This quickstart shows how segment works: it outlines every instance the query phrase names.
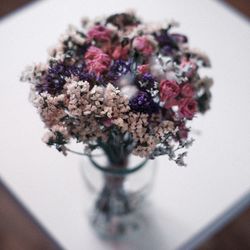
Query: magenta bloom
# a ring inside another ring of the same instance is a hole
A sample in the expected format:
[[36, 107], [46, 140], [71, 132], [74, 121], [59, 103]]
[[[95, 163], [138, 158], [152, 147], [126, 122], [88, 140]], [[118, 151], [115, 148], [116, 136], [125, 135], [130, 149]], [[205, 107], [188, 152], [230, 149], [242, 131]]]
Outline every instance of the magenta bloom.
[[176, 97], [180, 92], [180, 88], [178, 84], [174, 81], [166, 80], [164, 80], [160, 82], [160, 95], [161, 101], [168, 101]]
[[194, 99], [190, 98], [184, 98], [180, 100], [178, 104], [179, 106], [179, 113], [181, 117], [184, 117], [188, 119], [192, 119], [194, 115], [197, 111], [197, 103]]
[[143, 54], [143, 55], [148, 56], [150, 56], [153, 52], [155, 50], [154, 46], [149, 40], [146, 36], [138, 36], [140, 37], [136, 37], [133, 42], [133, 47]]
[[88, 35], [89, 38], [99, 41], [109, 41], [111, 37], [112, 33], [112, 31], [100, 25], [97, 25], [95, 26], [89, 30], [87, 35]]
[[142, 65], [138, 65], [137, 69], [140, 74], [145, 74], [149, 72], [149, 64], [144, 64]]
[[129, 48], [126, 46], [124, 47], [120, 45], [118, 46], [114, 49], [114, 50], [112, 54], [113, 59], [117, 60], [120, 59], [125, 59], [123, 60], [127, 59], [129, 51]]
[[98, 76], [104, 72], [108, 69], [111, 62], [111, 58], [100, 49], [94, 46], [89, 47], [89, 48], [84, 56], [85, 62], [86, 62], [86, 66], [89, 72], [97, 74]]
[[183, 85], [181, 89], [181, 94], [185, 97], [193, 97], [194, 93], [194, 91], [192, 85], [188, 83], [187, 83]]

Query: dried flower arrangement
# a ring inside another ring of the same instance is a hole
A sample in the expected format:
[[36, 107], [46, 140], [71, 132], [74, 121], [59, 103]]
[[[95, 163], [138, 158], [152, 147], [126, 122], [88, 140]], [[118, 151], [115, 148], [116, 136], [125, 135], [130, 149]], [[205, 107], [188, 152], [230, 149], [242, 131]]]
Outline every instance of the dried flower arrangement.
[[185, 165], [183, 158], [187, 153], [179, 150], [190, 146], [193, 140], [188, 137], [190, 129], [187, 124], [198, 112], [203, 113], [208, 110], [211, 97], [210, 88], [212, 84], [212, 79], [200, 76], [199, 71], [200, 67], [210, 67], [209, 58], [198, 50], [191, 49], [188, 45], [187, 36], [171, 31], [177, 26], [177, 22], [168, 22], [161, 25], [143, 23], [131, 12], [112, 15], [95, 21], [83, 20], [81, 29], [70, 26], [67, 31], [60, 39], [57, 45], [50, 50], [47, 64], [37, 64], [27, 68], [20, 79], [31, 83], [31, 101], [37, 109], [48, 131], [43, 138], [44, 142], [66, 154], [69, 150], [66, 146], [72, 139], [84, 144], [87, 154], [91, 154], [93, 149], [102, 148], [112, 164], [119, 164], [130, 154], [152, 159], [160, 155], [166, 154], [179, 165]]

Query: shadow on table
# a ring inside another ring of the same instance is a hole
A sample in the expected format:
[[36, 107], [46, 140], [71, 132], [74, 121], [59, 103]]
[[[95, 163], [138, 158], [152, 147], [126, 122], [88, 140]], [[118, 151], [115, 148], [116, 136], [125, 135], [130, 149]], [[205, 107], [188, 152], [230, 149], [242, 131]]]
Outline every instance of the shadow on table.
[[[140, 222], [138, 228], [134, 230], [131, 229], [127, 236], [121, 239], [115, 240], [103, 240], [103, 243], [113, 250], [153, 250], [160, 250], [173, 249], [172, 242], [176, 240], [173, 239], [173, 234], [178, 238], [178, 231], [183, 224], [174, 222], [171, 216], [167, 216], [162, 212], [158, 209], [152, 205], [146, 203], [143, 208], [137, 213], [136, 217]], [[169, 231], [172, 235], [168, 235], [168, 228], [171, 224], [171, 229]]]

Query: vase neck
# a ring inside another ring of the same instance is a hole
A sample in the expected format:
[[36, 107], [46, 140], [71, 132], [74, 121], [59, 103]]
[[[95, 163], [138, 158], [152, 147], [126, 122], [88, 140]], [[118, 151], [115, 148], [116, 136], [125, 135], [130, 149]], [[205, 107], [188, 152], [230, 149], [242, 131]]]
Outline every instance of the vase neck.
[[118, 162], [112, 162], [109, 158], [109, 163], [108, 167], [112, 169], [124, 169], [128, 168], [128, 157], [122, 159]]

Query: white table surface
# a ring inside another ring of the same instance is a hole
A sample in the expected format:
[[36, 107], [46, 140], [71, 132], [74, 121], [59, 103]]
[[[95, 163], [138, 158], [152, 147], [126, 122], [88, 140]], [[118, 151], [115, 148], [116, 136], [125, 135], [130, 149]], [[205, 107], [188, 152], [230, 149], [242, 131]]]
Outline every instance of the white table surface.
[[[109, 249], [136, 250], [160, 250], [182, 248], [183, 244], [199, 234], [228, 209], [239, 202], [239, 198], [249, 195], [250, 185], [250, 35], [249, 22], [222, 4], [211, 0], [175, 0], [171, 1], [163, 0], [148, 1], [142, 0], [107, 0], [103, 1], [91, 0], [77, 0], [73, 1], [52, 0], [38, 2], [0, 21], [0, 71], [1, 75], [0, 104], [1, 116], [0, 171], [1, 177], [25, 205], [38, 219], [48, 231], [64, 248], [72, 250], [84, 249], [101, 250]], [[88, 224], [85, 212], [89, 201], [80, 175], [79, 166], [80, 159], [76, 156], [65, 157], [42, 143], [40, 138], [43, 134], [43, 126], [35, 110], [28, 101], [28, 84], [18, 82], [20, 74], [25, 65], [46, 59], [46, 48], [53, 44], [64, 30], [68, 23], [77, 24], [82, 16], [94, 17], [98, 15], [114, 13], [129, 8], [136, 8], [140, 16], [149, 21], [153, 20], [160, 21], [166, 18], [174, 18], [181, 23], [180, 31], [189, 35], [191, 46], [201, 48], [210, 55], [214, 67], [208, 72], [214, 79], [212, 110], [193, 122], [193, 127], [202, 131], [201, 135], [196, 137], [196, 141], [189, 152], [187, 169], [176, 167], [165, 158], [160, 158], [157, 179], [151, 198], [151, 204], [148, 208], [148, 219], [144, 234], [122, 242], [104, 242], [98, 239]]]

